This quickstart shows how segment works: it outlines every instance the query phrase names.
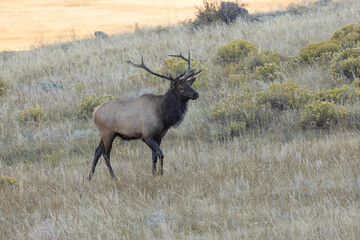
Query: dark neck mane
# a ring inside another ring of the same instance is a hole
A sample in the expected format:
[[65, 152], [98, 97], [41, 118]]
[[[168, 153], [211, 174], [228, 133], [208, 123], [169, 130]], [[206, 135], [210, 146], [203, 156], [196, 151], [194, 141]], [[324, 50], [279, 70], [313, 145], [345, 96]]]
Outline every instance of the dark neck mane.
[[185, 101], [181, 100], [174, 90], [170, 90], [164, 95], [163, 96], [163, 101], [161, 105], [159, 110], [160, 116], [163, 121], [163, 122], [165, 129], [167, 129], [173, 126], [178, 126], [182, 121], [184, 117], [187, 110], [187, 101]]

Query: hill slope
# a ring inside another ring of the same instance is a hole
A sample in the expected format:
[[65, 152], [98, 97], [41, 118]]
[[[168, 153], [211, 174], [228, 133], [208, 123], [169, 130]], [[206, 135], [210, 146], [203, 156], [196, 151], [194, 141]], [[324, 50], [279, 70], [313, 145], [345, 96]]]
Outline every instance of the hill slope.
[[[359, 73], [357, 59], [360, 1], [351, 0], [320, 7], [311, 7], [301, 15], [287, 14], [263, 21], [249, 22], [240, 20], [231, 25], [215, 25], [194, 30], [187, 26], [176, 26], [167, 28], [141, 29], [137, 32], [112, 36], [108, 39], [91, 39], [42, 47], [28, 52], [0, 54], [0, 73], [2, 88], [0, 99], [0, 177], [0, 239], [7, 239], [120, 239], [280, 239], [355, 239], [359, 234], [360, 215], [358, 206], [359, 190], [359, 131], [360, 107], [356, 85]], [[165, 60], [169, 54], [177, 54], [179, 50], [184, 52], [191, 50], [193, 58], [203, 66], [206, 75], [199, 77], [197, 88], [201, 98], [190, 103], [184, 122], [177, 128], [170, 130], [163, 143], [165, 173], [163, 177], [151, 177], [151, 151], [140, 141], [126, 142], [116, 141], [112, 155], [112, 164], [118, 181], [112, 181], [103, 160], [99, 163], [92, 182], [85, 181], [90, 168], [94, 150], [100, 138], [96, 128], [89, 116], [94, 105], [108, 98], [104, 94], [124, 98], [138, 95], [144, 89], [150, 89], [161, 95], [170, 85], [128, 65], [125, 60], [139, 61], [142, 54], [151, 69], [167, 72], [165, 67], [174, 68], [180, 63]], [[243, 39], [251, 51], [226, 63], [229, 52], [221, 53], [221, 46], [237, 39]], [[311, 118], [316, 101], [329, 103], [327, 113], [319, 113], [324, 122]], [[340, 34], [354, 34], [341, 37], [334, 32], [353, 23], [353, 27], [344, 28]], [[343, 56], [346, 48], [351, 48], [351, 59]], [[348, 112], [340, 119], [342, 107]], [[321, 46], [308, 45], [323, 41]]]

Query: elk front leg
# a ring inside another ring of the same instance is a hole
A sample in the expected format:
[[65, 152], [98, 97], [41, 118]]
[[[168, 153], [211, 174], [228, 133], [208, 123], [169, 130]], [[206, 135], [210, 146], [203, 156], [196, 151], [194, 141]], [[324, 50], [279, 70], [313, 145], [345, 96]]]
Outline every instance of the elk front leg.
[[152, 173], [155, 177], [156, 173], [156, 168], [158, 156], [159, 155], [155, 152], [157, 151], [152, 150]]
[[[163, 175], [163, 159], [164, 157], [163, 154], [161, 158], [160, 156], [160, 167], [159, 174], [162, 175]], [[160, 137], [159, 139], [155, 139], [158, 144], [158, 145], [160, 149], [161, 140], [162, 140]]]
[[[156, 173], [156, 168], [157, 158], [161, 159], [160, 160], [161, 165], [160, 172], [159, 172], [161, 176], [163, 173], [163, 159], [164, 157], [162, 152], [159, 146], [161, 140], [159, 141], [157, 142], [154, 138], [150, 137], [146, 138], [141, 139], [151, 148], [152, 152], [152, 158], [153, 162], [152, 167], [152, 172], [155, 177]], [[159, 144], [157, 143], [159, 142]]]
[[96, 166], [99, 159], [101, 155], [104, 151], [105, 150], [104, 145], [102, 140], [101, 139], [99, 146], [96, 148], [93, 161], [90, 173], [88, 177], [89, 182], [90, 181], [95, 171]]

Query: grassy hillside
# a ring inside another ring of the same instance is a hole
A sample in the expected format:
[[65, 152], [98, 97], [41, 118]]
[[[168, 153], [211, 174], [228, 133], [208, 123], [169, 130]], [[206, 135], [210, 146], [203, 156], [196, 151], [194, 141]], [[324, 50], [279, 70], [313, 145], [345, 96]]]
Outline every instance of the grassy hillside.
[[[115, 35], [107, 39], [90, 39], [41, 47], [32, 51], [0, 54], [0, 239], [356, 239], [359, 235], [360, 145], [360, 76], [359, 41], [360, 1], [348, 0], [317, 7], [310, 7], [300, 15], [286, 14], [261, 21], [238, 21], [230, 25], [220, 24], [194, 29], [189, 26], [176, 26], [167, 28], [141, 29], [134, 33]], [[116, 139], [112, 153], [112, 163], [117, 180], [113, 182], [102, 159], [91, 182], [86, 181], [95, 148], [101, 138], [90, 116], [94, 106], [110, 98], [124, 98], [136, 96], [149, 89], [158, 94], [163, 94], [169, 86], [168, 82], [155, 78], [123, 62], [129, 59], [137, 63], [142, 55], [150, 68], [162, 72], [174, 71], [182, 64], [166, 56], [180, 51], [185, 53], [190, 50], [195, 61], [205, 69], [196, 86], [201, 98], [191, 102], [184, 122], [178, 127], [169, 131], [162, 144], [165, 172], [163, 177], [153, 177], [151, 173], [151, 150], [141, 141], [124, 142]]]

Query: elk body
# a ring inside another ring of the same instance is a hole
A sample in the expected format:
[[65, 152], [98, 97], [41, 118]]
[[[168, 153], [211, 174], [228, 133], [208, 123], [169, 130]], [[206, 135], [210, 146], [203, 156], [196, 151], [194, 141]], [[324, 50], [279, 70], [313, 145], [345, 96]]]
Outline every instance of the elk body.
[[110, 154], [113, 141], [117, 136], [124, 140], [129, 140], [140, 139], [147, 144], [152, 151], [152, 173], [156, 176], [156, 170], [157, 160], [160, 159], [160, 165], [159, 174], [163, 175], [163, 160], [164, 156], [160, 147], [161, 142], [170, 127], [180, 124], [183, 119], [187, 109], [188, 100], [192, 99], [196, 99], [200, 96], [191, 86], [195, 80], [195, 75], [199, 74], [202, 70], [191, 69], [190, 62], [190, 52], [187, 59], [181, 53], [178, 55], [169, 55], [175, 57], [179, 57], [187, 62], [187, 70], [175, 77], [162, 75], [154, 72], [147, 67], [144, 63], [143, 58], [141, 58], [141, 64], [135, 64], [129, 61], [126, 62], [135, 67], [141, 68], [156, 76], [171, 81], [170, 88], [164, 95], [159, 95], [147, 94], [131, 100], [110, 101], [103, 104], [96, 108], [93, 115], [94, 121], [101, 134], [101, 140], [99, 145], [96, 149], [90, 173], [88, 179], [91, 180], [95, 170], [98, 160], [102, 154], [112, 178], [115, 178], [110, 162]]

